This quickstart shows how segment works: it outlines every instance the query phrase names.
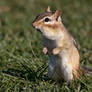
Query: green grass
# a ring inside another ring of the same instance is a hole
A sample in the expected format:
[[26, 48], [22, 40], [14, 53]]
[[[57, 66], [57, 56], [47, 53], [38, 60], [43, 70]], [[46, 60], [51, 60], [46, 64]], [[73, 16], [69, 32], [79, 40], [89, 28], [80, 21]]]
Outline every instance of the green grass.
[[32, 28], [32, 22], [37, 15], [42, 12], [44, 12], [48, 5], [50, 5], [53, 11], [54, 10], [59, 8], [61, 11], [62, 20], [64, 24], [69, 31], [74, 37], [77, 42], [80, 53], [81, 59], [81, 64], [89, 65], [92, 66], [92, 0], [0, 0], [0, 92], [30, 92], [34, 91], [41, 92], [69, 92], [91, 92], [92, 90], [92, 77], [82, 77], [78, 80], [71, 83], [70, 85], [64, 81], [58, 82], [55, 81], [48, 78], [47, 74], [48, 68], [47, 70], [48, 64], [48, 56], [45, 56], [42, 52], [42, 39], [40, 33], [36, 31]]

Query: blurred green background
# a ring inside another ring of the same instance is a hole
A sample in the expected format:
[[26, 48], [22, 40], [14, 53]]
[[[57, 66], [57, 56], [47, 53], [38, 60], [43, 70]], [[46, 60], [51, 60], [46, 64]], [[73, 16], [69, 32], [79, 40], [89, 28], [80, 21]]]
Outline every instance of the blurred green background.
[[65, 26], [68, 30], [73, 36], [77, 42], [80, 53], [81, 59], [81, 64], [92, 66], [92, 0], [0, 0], [0, 92], [30, 92], [34, 91], [41, 92], [46, 92], [44, 91], [53, 92], [91, 92], [92, 90], [92, 77], [83, 77], [78, 80], [73, 82], [69, 86], [65, 81], [57, 82], [52, 80], [48, 78], [47, 74], [48, 68], [47, 70], [48, 64], [48, 56], [45, 56], [42, 52], [42, 41], [41, 34], [33, 29], [32, 26], [32, 22], [36, 16], [40, 13], [44, 12], [48, 6], [49, 5], [50, 6], [52, 11], [56, 11], [54, 10], [59, 9], [61, 10], [61, 14], [62, 20]]

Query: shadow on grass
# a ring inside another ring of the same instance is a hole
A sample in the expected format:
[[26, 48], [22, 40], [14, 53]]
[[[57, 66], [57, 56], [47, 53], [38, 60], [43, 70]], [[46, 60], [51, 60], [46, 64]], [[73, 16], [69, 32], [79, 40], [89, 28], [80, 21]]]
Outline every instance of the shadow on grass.
[[43, 65], [36, 70], [38, 71], [34, 71], [34, 70], [30, 68], [25, 65], [22, 64], [22, 67], [25, 69], [21, 70], [12, 68], [10, 68], [6, 70], [1, 71], [5, 74], [9, 74], [7, 75], [12, 76], [19, 78], [25, 78], [23, 79], [35, 82], [38, 80], [42, 80], [46, 81], [50, 80], [47, 75], [45, 75], [43, 74], [47, 68], [48, 67], [44, 65], [43, 67]]

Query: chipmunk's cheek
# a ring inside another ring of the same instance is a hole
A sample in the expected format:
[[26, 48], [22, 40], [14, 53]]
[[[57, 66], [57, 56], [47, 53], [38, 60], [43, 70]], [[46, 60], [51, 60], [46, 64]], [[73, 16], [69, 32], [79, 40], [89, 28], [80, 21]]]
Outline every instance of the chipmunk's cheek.
[[42, 28], [41, 29], [42, 35], [49, 39], [52, 39], [53, 35], [53, 31], [52, 33], [51, 30], [47, 29], [49, 28], [44, 27]]

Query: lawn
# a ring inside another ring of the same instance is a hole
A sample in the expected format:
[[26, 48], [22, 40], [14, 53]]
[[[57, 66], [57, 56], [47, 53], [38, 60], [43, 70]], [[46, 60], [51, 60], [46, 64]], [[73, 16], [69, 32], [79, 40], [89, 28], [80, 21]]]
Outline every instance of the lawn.
[[0, 92], [92, 92], [92, 77], [88, 77], [82, 76], [81, 78], [76, 81], [74, 81], [70, 84], [66, 83], [68, 82], [62, 81], [58, 82], [48, 78], [47, 74], [48, 70], [47, 68], [48, 66], [48, 56], [45, 56], [42, 52], [42, 39], [41, 34], [34, 29], [32, 27], [32, 22], [37, 15], [42, 12], [44, 12], [48, 5], [50, 5], [53, 11], [57, 9], [61, 9], [61, 14], [62, 20], [65, 26], [75, 39], [78, 45], [78, 48], [80, 52], [81, 60], [80, 59], [81, 64], [92, 66], [92, 0], [0, 0]]

